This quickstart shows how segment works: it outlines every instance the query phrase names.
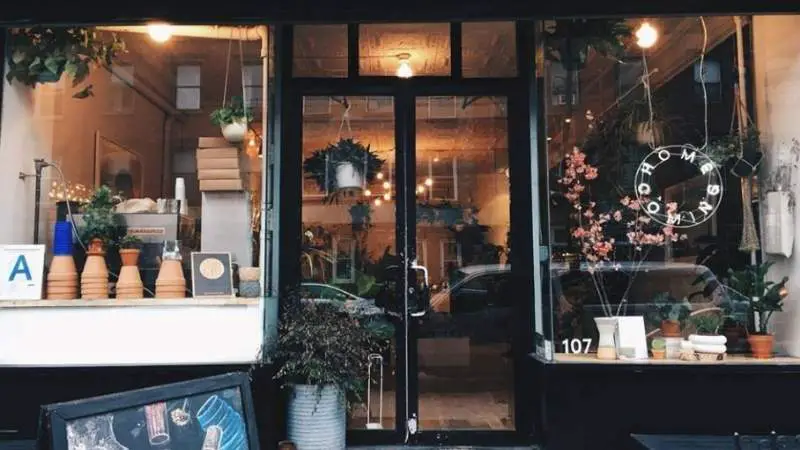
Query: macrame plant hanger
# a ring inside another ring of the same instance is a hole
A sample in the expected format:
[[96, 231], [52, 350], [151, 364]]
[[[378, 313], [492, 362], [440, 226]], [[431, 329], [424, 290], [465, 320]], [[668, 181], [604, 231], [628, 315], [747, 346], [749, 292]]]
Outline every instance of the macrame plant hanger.
[[[247, 122], [247, 101], [245, 69], [244, 64], [243, 39], [242, 35], [239, 33], [238, 38], [240, 58], [240, 69], [242, 93], [242, 103], [243, 111], [245, 111], [245, 122]], [[234, 39], [233, 30], [231, 30], [228, 45], [226, 59], [226, 65], [223, 94], [222, 107], [226, 107], [227, 101], [227, 95], [230, 71], [230, 67], [232, 54], [232, 44]]]

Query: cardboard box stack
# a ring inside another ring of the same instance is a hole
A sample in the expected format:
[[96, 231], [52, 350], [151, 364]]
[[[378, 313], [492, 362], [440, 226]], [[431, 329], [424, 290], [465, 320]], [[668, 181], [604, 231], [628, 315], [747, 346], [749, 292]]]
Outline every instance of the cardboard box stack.
[[196, 155], [199, 186], [200, 191], [242, 191], [244, 187], [240, 149], [230, 144], [223, 138], [200, 137]]

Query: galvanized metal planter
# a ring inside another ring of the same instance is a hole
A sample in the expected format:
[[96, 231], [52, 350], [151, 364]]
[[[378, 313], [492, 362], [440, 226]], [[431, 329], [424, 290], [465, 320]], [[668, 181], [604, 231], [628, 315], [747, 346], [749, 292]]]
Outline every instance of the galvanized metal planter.
[[345, 450], [346, 421], [346, 402], [344, 393], [339, 387], [331, 385], [326, 386], [321, 389], [314, 385], [292, 385], [290, 395], [288, 408], [287, 427], [288, 439], [294, 443], [298, 450]]

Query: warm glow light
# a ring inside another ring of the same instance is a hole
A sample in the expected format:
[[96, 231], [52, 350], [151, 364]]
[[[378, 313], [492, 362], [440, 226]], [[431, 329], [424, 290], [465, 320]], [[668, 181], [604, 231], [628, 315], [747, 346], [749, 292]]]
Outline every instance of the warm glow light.
[[546, 139], [547, 141], [551, 141], [552, 139], [553, 138], [548, 136]]
[[429, 187], [433, 185], [433, 181], [431, 177], [427, 178], [426, 179], [424, 182], [425, 185]]
[[417, 192], [421, 194], [425, 192], [425, 187], [422, 185], [418, 185], [417, 188]]
[[571, 123], [571, 118], [565, 118], [565, 122], [567, 123]]
[[379, 180], [381, 180], [385, 177], [384, 176], [382, 172], [380, 172], [376, 174], [376, 178]]
[[364, 195], [367, 196], [371, 196], [372, 194], [371, 190], [368, 189], [364, 191]]
[[383, 199], [387, 201], [389, 201], [391, 199], [391, 195], [390, 193], [386, 193], [383, 195]]
[[384, 189], [388, 189], [387, 190], [391, 188], [391, 183], [387, 181], [385, 181], [382, 185]]
[[652, 47], [656, 42], [658, 38], [658, 33], [656, 29], [646, 21], [644, 21], [635, 33], [637, 40], [637, 45], [642, 48], [645, 49]]
[[163, 23], [153, 24], [148, 25], [148, 32], [151, 38], [155, 41], [159, 43], [163, 43], [167, 41], [171, 38], [173, 30], [171, 25]]
[[383, 201], [379, 198], [376, 198], [374, 201], [375, 206], [381, 206], [382, 202]]
[[399, 62], [396, 74], [400, 78], [411, 78], [413, 75], [413, 71], [409, 63], [410, 54], [405, 53], [397, 56]]
[[435, 156], [433, 161], [435, 162], [439, 162], [440, 158], [437, 156], [436, 158]]
[[256, 142], [255, 138], [251, 138], [249, 141], [249, 146], [253, 147], [256, 146]]

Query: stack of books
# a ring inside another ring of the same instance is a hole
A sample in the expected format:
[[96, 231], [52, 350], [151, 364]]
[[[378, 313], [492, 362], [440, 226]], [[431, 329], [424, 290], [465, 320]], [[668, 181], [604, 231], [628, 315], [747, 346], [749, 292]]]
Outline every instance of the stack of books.
[[244, 190], [240, 149], [230, 144], [223, 138], [200, 137], [196, 152], [196, 156], [199, 186], [200, 191], [240, 191]]

